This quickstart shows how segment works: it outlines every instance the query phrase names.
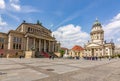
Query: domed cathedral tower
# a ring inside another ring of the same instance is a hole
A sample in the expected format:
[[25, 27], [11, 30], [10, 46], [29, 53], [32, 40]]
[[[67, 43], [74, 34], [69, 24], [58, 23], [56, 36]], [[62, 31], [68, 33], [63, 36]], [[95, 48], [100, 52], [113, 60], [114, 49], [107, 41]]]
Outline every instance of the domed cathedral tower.
[[92, 29], [90, 34], [91, 38], [91, 42], [102, 44], [104, 40], [104, 32], [102, 28], [101, 24], [98, 20], [97, 17], [92, 27]]
[[112, 42], [108, 42], [104, 41], [104, 31], [103, 31], [101, 23], [97, 20], [99, 19], [96, 19], [92, 27], [92, 29], [90, 33], [90, 35], [91, 39], [89, 40], [92, 40], [87, 42], [89, 43], [85, 44], [84, 51], [84, 57], [96, 57], [109, 56], [109, 57], [113, 55], [114, 53], [114, 43]]

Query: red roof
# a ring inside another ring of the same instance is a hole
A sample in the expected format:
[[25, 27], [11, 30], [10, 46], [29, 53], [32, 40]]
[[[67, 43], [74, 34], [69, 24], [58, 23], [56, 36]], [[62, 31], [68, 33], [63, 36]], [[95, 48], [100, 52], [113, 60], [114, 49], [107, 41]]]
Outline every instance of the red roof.
[[80, 51], [84, 50], [81, 46], [77, 45], [76, 45], [71, 49], [75, 51]]
[[63, 50], [68, 50], [68, 48], [62, 47], [60, 48]]

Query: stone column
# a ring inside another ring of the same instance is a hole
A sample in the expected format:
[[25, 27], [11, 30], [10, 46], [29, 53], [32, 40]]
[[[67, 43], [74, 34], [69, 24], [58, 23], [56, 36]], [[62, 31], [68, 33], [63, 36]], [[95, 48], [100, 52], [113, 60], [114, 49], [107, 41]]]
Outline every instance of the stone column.
[[33, 43], [33, 47], [36, 48], [35, 43], [35, 39], [34, 37]]
[[12, 39], [11, 41], [12, 37], [10, 34], [8, 37], [8, 49], [11, 49], [11, 43]]
[[46, 40], [44, 40], [44, 52], [46, 52]]
[[54, 52], [54, 40], [52, 43], [52, 52]]
[[110, 56], [110, 48], [108, 48], [108, 56]]
[[102, 48], [102, 56], [106, 55], [104, 54], [105, 52], [104, 53], [105, 49], [106, 48]]
[[95, 54], [95, 49], [93, 48], [92, 56], [96, 55]]
[[50, 48], [51, 50], [50, 40], [49, 42], [49, 50], [48, 48], [49, 52], [51, 52]]
[[29, 48], [29, 37], [27, 37], [27, 44], [26, 49], [28, 52]]
[[101, 54], [100, 48], [99, 47], [98, 52], [98, 58]]
[[39, 39], [39, 51], [41, 51], [41, 39]]
[[111, 46], [111, 55], [113, 55], [113, 48]]
[[91, 53], [90, 54], [91, 57], [93, 52], [92, 51], [94, 50], [90, 49]]

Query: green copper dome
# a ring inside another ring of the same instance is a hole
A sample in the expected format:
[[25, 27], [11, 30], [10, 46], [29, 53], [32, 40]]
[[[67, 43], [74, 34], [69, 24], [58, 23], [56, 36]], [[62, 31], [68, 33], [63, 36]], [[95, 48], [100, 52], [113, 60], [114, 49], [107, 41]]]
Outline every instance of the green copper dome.
[[93, 25], [94, 26], [101, 26], [101, 24], [98, 20], [97, 17]]

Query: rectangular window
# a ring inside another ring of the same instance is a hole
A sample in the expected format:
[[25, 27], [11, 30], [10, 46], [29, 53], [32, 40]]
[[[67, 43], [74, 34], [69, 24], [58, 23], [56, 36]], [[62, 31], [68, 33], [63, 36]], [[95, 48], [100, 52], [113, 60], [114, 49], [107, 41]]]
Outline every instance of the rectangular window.
[[0, 42], [4, 43], [4, 38], [0, 38]]
[[17, 37], [13, 37], [13, 49], [21, 49], [22, 38]]
[[22, 38], [20, 38], [20, 43], [22, 43]]
[[13, 40], [13, 42], [16, 42], [16, 37], [14, 37]]
[[14, 37], [13, 40], [14, 43], [21, 43], [22, 42], [22, 38]]

